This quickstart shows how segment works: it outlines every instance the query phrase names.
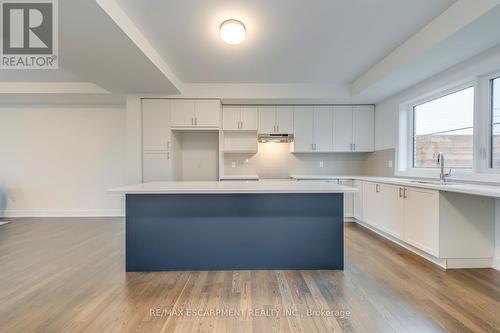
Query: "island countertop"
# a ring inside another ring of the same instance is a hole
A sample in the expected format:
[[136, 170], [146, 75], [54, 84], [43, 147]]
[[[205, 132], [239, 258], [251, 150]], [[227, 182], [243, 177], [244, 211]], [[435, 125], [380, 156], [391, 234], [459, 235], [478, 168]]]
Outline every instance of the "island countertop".
[[131, 185], [108, 190], [111, 192], [129, 194], [154, 194], [169, 193], [173, 194], [188, 193], [192, 194], [199, 193], [217, 194], [218, 193], [350, 193], [359, 191], [355, 188], [337, 184], [336, 182], [320, 181], [314, 181], [302, 182], [294, 180], [287, 180], [282, 180], [237, 181], [175, 181], [153, 182]]

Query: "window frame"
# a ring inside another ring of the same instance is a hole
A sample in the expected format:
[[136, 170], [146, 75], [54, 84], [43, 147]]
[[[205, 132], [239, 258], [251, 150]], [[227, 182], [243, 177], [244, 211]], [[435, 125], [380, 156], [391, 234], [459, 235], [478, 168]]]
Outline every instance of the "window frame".
[[435, 90], [432, 92], [409, 101], [400, 105], [399, 128], [399, 142], [397, 150], [396, 148], [397, 163], [395, 171], [396, 176], [418, 177], [431, 178], [439, 178], [440, 169], [438, 165], [434, 168], [415, 168], [413, 163], [414, 155], [414, 136], [415, 132], [414, 115], [414, 110], [416, 106], [444, 97], [468, 88], [474, 88], [473, 145], [473, 164], [472, 168], [452, 168], [452, 178], [457, 179], [472, 179], [477, 172], [479, 156], [476, 148], [478, 140], [477, 135], [479, 127], [478, 114], [478, 103], [479, 82], [476, 78], [467, 80]]
[[[409, 106], [411, 109], [411, 146], [410, 157], [411, 159], [409, 164], [412, 169], [421, 170], [429, 170], [438, 169], [439, 167], [436, 163], [436, 167], [415, 167], [416, 155], [415, 149], [416, 145], [416, 126], [415, 122], [416, 114], [416, 108], [422, 105], [454, 94], [468, 89], [473, 88], [473, 121], [472, 125], [473, 133], [473, 137], [476, 129], [475, 126], [475, 113], [476, 109], [475, 105], [476, 97], [476, 86], [475, 82], [471, 82], [468, 84], [461, 85], [452, 89], [447, 90], [411, 104]], [[466, 171], [467, 172], [474, 169], [474, 165], [475, 161], [473, 152], [472, 160], [472, 164], [470, 168], [459, 167], [451, 168], [451, 169], [455, 170]], [[473, 146], [474, 148], [474, 141]]]
[[482, 79], [487, 82], [482, 83], [487, 86], [487, 104], [488, 120], [486, 125], [487, 127], [486, 136], [487, 134], [485, 149], [485, 162], [487, 165], [485, 169], [489, 173], [494, 173], [500, 174], [500, 168], [493, 168], [493, 109], [494, 97], [493, 95], [494, 89], [493, 81], [500, 78], [500, 72], [496, 72], [486, 76]]

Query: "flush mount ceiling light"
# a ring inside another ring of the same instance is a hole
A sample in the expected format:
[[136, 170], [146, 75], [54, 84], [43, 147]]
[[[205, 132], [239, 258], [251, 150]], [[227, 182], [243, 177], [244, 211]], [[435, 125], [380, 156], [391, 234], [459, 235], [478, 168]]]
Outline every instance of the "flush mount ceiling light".
[[222, 23], [220, 27], [220, 35], [223, 40], [228, 44], [234, 45], [239, 44], [245, 39], [246, 31], [245, 27], [242, 22], [232, 19], [231, 20], [227, 20]]

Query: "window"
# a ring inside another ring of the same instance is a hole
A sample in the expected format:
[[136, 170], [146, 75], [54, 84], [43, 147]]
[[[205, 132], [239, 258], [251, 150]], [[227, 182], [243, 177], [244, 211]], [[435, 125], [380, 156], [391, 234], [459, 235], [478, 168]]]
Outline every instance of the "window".
[[[450, 94], [413, 106], [413, 168], [434, 168], [438, 167], [436, 159], [439, 152], [443, 152], [445, 156], [445, 163], [447, 168], [465, 168], [469, 169], [473, 167], [473, 129], [474, 107], [474, 87], [469, 87]], [[500, 166], [500, 140], [498, 146], [498, 161]], [[500, 136], [500, 125], [497, 130]], [[500, 121], [500, 111], [497, 119]]]
[[500, 77], [490, 81], [491, 87], [491, 127], [490, 131], [491, 135], [491, 154], [490, 159], [491, 163], [490, 168], [500, 168]]

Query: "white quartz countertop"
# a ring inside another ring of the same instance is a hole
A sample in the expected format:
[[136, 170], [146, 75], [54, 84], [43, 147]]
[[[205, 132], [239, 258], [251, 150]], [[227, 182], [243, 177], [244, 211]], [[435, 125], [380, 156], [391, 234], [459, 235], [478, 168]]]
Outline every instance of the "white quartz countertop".
[[121, 187], [119, 188], [110, 189], [109, 192], [133, 194], [144, 194], [167, 193], [177, 194], [182, 193], [259, 193], [346, 193], [357, 192], [356, 188], [335, 184], [337, 183], [322, 181], [309, 181], [305, 182], [294, 180], [261, 180], [257, 181], [178, 181], [152, 182]]
[[318, 181], [322, 180], [324, 181], [340, 179], [352, 179], [366, 181], [389, 184], [411, 187], [429, 189], [450, 192], [462, 193], [466, 194], [499, 198], [500, 198], [500, 185], [477, 184], [449, 181], [449, 183], [442, 185], [437, 181], [431, 180], [399, 178], [391, 177], [380, 177], [358, 176], [333, 176], [297, 175], [292, 175], [291, 178], [298, 180]]

